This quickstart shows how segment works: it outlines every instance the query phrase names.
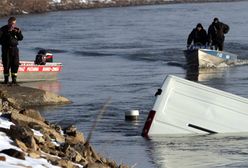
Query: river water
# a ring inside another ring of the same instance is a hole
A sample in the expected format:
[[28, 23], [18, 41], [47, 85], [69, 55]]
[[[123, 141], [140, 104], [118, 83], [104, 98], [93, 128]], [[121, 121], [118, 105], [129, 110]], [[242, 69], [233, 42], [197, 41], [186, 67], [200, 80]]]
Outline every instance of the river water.
[[[91, 142], [96, 150], [119, 163], [124, 163], [139, 168], [147, 168], [156, 167], [160, 168], [197, 167], [201, 168], [218, 167], [247, 167], [248, 163], [247, 156], [248, 135], [219, 135], [163, 137], [153, 137], [148, 140], [140, 136], [147, 115], [155, 100], [154, 94], [161, 85], [166, 76], [170, 74], [189, 79], [193, 79], [197, 82], [248, 98], [248, 76], [247, 72], [248, 42], [248, 14], [247, 10], [248, 2], [234, 2], [226, 3], [177, 4], [118, 8], [95, 9], [54, 12], [43, 14], [18, 16], [18, 25], [22, 28], [25, 38], [20, 44], [20, 53], [23, 60], [29, 60], [34, 59], [37, 51], [41, 48], [50, 49], [54, 55], [56, 62], [62, 62], [64, 66], [58, 81], [52, 82], [25, 84], [53, 91], [67, 97], [74, 102], [70, 105], [64, 106], [48, 107], [41, 109], [42, 115], [50, 121], [65, 126], [73, 123], [87, 136], [102, 106], [110, 99], [107, 109], [98, 123], [92, 137]], [[214, 17], [218, 17], [230, 26], [230, 31], [226, 36], [225, 50], [239, 54], [239, 64], [231, 67], [221, 68], [214, 70], [202, 70], [197, 73], [188, 72], [184, 67], [185, 63], [183, 52], [186, 45], [186, 38], [194, 26], [200, 21], [206, 29]], [[138, 109], [140, 113], [139, 119], [135, 122], [126, 122], [123, 115], [132, 109]], [[0, 23], [4, 24], [7, 18], [1, 18]]]

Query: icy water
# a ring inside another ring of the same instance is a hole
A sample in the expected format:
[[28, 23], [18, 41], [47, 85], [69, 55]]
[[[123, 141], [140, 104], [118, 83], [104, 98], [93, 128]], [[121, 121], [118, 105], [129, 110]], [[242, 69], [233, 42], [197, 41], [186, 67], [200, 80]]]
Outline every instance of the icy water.
[[[225, 3], [176, 4], [166, 5], [82, 10], [58, 12], [36, 15], [18, 16], [18, 25], [22, 28], [25, 38], [19, 47], [23, 59], [34, 59], [36, 53], [39, 48], [51, 49], [56, 61], [62, 62], [64, 67], [57, 82], [36, 83], [28, 84], [36, 87], [54, 91], [63, 95], [72, 100], [73, 104], [66, 106], [49, 107], [42, 109], [42, 113], [49, 121], [64, 125], [74, 124], [87, 136], [94, 121], [103, 104], [111, 97], [111, 102], [95, 130], [91, 141], [96, 150], [120, 163], [124, 163], [139, 168], [175, 168], [182, 167], [186, 168], [239, 167], [248, 167], [248, 135], [211, 135], [201, 136], [153, 137], [149, 140], [145, 139], [140, 136], [147, 114], [152, 107], [155, 99], [154, 94], [161, 85], [166, 76], [170, 74], [193, 80], [200, 83], [248, 98], [248, 64], [248, 24], [247, 20], [248, 16], [247, 8], [248, 2]], [[184, 67], [185, 63], [183, 52], [185, 48], [187, 36], [195, 25], [200, 21], [206, 29], [214, 17], [218, 17], [230, 26], [230, 31], [226, 37], [225, 50], [231, 52], [239, 54], [239, 64], [234, 66], [215, 70], [202, 70], [198, 72], [187, 71]], [[132, 109], [140, 109], [140, 116], [137, 122], [125, 122], [124, 113]], [[1, 24], [5, 23], [6, 18], [1, 18]]]

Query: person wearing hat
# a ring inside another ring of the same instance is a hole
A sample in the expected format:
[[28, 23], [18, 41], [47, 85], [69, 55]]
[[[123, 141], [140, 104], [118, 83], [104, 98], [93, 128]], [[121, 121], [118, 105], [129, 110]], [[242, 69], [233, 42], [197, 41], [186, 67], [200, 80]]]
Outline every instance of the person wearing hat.
[[194, 46], [195, 45], [200, 46], [205, 46], [207, 43], [208, 39], [206, 31], [203, 27], [201, 23], [199, 23], [195, 26], [197, 27], [193, 29], [189, 35], [187, 41], [187, 47], [188, 49], [191, 45], [193, 41]]
[[8, 20], [8, 24], [0, 28], [0, 43], [2, 46], [2, 62], [4, 70], [4, 84], [8, 84], [9, 83], [9, 79], [10, 71], [11, 70], [12, 83], [15, 84], [16, 84], [17, 81], [16, 81], [18, 69], [19, 67], [19, 50], [17, 46], [18, 45], [18, 41], [20, 41], [23, 39], [23, 35], [22, 34], [21, 29], [16, 26], [16, 18], [14, 17], [10, 17]]
[[208, 31], [209, 45], [214, 47], [215, 50], [223, 51], [224, 47], [225, 34], [224, 36], [224, 34], [228, 33], [229, 29], [229, 27], [228, 25], [221, 22], [220, 22], [218, 18], [214, 18], [214, 19], [211, 25], [209, 26]]

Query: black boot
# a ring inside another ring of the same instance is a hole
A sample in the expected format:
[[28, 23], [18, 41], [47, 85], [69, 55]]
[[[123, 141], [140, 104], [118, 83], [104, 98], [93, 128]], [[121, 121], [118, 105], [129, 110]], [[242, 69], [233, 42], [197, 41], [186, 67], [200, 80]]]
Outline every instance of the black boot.
[[8, 84], [9, 82], [9, 76], [4, 76], [4, 84]]
[[16, 76], [12, 76], [12, 84], [15, 84], [16, 86], [17, 83], [16, 77], [17, 78]]

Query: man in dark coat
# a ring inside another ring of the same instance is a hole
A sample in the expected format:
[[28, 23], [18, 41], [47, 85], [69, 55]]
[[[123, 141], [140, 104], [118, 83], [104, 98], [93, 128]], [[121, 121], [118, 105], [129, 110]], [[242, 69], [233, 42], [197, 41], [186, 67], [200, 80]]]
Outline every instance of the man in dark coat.
[[8, 20], [8, 24], [0, 28], [0, 43], [2, 46], [2, 62], [4, 69], [4, 84], [8, 84], [9, 80], [10, 70], [11, 69], [12, 84], [16, 84], [17, 72], [18, 72], [19, 64], [19, 50], [17, 46], [18, 45], [18, 41], [20, 41], [24, 38], [23, 37], [21, 30], [17, 27], [16, 26], [16, 18], [14, 17], [10, 17]]
[[229, 26], [221, 22], [220, 22], [218, 18], [214, 18], [213, 22], [212, 23], [209, 27], [208, 30], [208, 34], [209, 42], [211, 46], [215, 47], [216, 51], [217, 50], [223, 51], [224, 47], [224, 42], [225, 38], [224, 34], [228, 33], [229, 29]]
[[194, 45], [205, 46], [207, 43], [208, 39], [206, 31], [203, 27], [201, 23], [198, 23], [196, 27], [196, 29], [195, 27], [189, 35], [187, 41], [187, 47], [188, 47], [191, 45], [192, 41]]

